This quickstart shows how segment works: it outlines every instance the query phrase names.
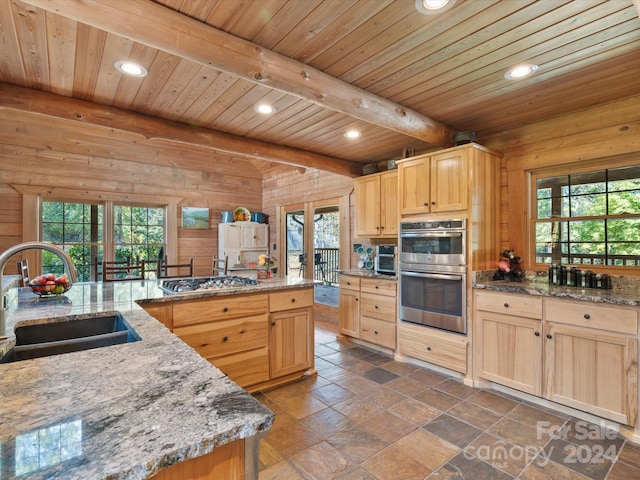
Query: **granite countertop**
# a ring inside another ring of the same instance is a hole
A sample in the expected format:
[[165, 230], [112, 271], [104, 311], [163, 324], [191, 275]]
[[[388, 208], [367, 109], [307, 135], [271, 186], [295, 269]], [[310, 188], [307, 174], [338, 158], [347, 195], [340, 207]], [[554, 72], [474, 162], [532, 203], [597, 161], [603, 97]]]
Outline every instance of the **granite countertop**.
[[640, 306], [640, 279], [636, 277], [615, 277], [613, 281], [613, 288], [609, 289], [582, 288], [577, 287], [549, 285], [546, 271], [528, 274], [522, 282], [510, 280], [491, 280], [495, 271], [483, 271], [473, 273], [472, 288], [500, 291], [511, 293], [526, 294], [570, 299], [612, 304], [636, 306]]
[[[158, 288], [155, 281], [135, 281], [104, 283], [76, 283], [63, 297], [39, 298], [28, 288], [20, 288], [18, 298], [7, 312], [7, 330], [12, 332], [15, 324], [48, 322], [61, 316], [86, 317], [96, 313], [119, 311], [141, 337], [141, 341], [0, 365], [0, 478], [5, 479], [27, 476], [31, 479], [68, 478], [144, 479], [175, 463], [209, 453], [217, 446], [264, 432], [271, 427], [274, 417], [272, 413], [143, 310], [137, 303], [174, 301], [184, 298], [241, 294], [312, 286], [314, 281], [276, 276], [272, 279], [259, 281], [259, 286], [173, 295], [167, 294]], [[16, 342], [14, 336], [0, 343], [0, 354], [6, 353]]]
[[338, 270], [338, 274], [364, 277], [371, 278], [385, 279], [397, 281], [397, 275], [379, 274], [372, 270], [364, 269], [347, 269], [345, 270]]

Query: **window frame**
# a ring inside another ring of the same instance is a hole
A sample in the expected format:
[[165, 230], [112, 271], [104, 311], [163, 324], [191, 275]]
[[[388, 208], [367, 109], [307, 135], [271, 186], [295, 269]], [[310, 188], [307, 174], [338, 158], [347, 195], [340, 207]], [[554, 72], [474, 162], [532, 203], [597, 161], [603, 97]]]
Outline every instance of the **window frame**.
[[[131, 204], [161, 207], [165, 208], [165, 253], [168, 263], [172, 264], [177, 263], [178, 255], [178, 206], [185, 199], [181, 197], [135, 194], [129, 194], [99, 191], [92, 191], [90, 196], [86, 190], [60, 189], [32, 185], [12, 184], [12, 187], [23, 195], [23, 241], [42, 241], [41, 232], [42, 201], [59, 202], [105, 204], [109, 203], [122, 205]], [[22, 251], [22, 256], [28, 260], [32, 270], [36, 272], [41, 272], [41, 256], [37, 250]], [[113, 225], [112, 221], [113, 209], [104, 206], [104, 238], [113, 238]], [[104, 258], [113, 258], [113, 242], [106, 242], [103, 252]]]
[[[544, 270], [548, 269], [549, 264], [536, 262], [536, 224], [540, 221], [553, 221], [553, 218], [547, 219], [539, 219], [537, 211], [537, 179], [542, 178], [565, 175], [571, 175], [602, 170], [608, 170], [623, 167], [635, 166], [640, 164], [637, 158], [624, 157], [619, 159], [599, 159], [583, 162], [540, 168], [527, 171], [528, 182], [529, 216], [527, 237], [528, 263], [532, 270]], [[567, 264], [597, 272], [622, 275], [636, 275], [640, 273], [640, 266], [630, 266], [583, 264]], [[630, 218], [638, 218], [638, 213], [627, 215], [605, 215], [594, 217], [558, 217], [557, 221], [561, 222], [570, 219], [575, 221], [607, 218], [611, 219]]]

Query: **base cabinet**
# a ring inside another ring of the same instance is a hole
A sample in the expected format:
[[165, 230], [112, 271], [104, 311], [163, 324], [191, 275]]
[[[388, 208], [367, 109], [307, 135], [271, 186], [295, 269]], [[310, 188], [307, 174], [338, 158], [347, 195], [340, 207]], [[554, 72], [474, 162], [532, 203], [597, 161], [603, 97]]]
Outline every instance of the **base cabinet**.
[[458, 334], [454, 334], [433, 328], [403, 323], [399, 328], [399, 349], [401, 354], [458, 372], [466, 374], [467, 370], [467, 354], [468, 342], [466, 337]]
[[392, 350], [396, 350], [397, 284], [396, 279], [370, 278], [340, 275], [339, 302], [339, 325], [341, 334], [360, 339]]
[[562, 300], [494, 292], [476, 291], [475, 296], [476, 377], [487, 380], [633, 427], [637, 421], [638, 400], [637, 333], [637, 311], [633, 309], [595, 305], [589, 302]]
[[313, 367], [314, 350], [313, 297], [313, 287], [300, 289], [290, 289], [267, 294], [234, 295], [187, 300], [177, 300], [160, 306], [151, 304], [143, 306], [148, 313], [161, 321], [186, 343], [242, 387], [251, 390], [274, 385], [303, 374]]

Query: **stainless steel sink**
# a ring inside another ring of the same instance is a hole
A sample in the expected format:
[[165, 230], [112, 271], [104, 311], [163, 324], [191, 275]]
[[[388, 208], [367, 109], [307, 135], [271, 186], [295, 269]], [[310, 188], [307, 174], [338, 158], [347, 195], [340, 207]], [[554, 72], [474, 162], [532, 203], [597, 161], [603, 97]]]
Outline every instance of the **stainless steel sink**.
[[62, 318], [57, 322], [19, 326], [15, 329], [16, 345], [4, 356], [0, 359], [0, 363], [5, 363], [90, 349], [131, 342], [139, 341], [140, 337], [118, 311], [110, 314], [77, 319], [72, 317]]

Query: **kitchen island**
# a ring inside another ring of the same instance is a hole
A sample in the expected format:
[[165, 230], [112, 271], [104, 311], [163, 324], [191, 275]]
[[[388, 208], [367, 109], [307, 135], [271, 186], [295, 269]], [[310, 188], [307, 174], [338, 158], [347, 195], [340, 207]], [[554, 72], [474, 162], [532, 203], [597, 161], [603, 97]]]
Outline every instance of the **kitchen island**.
[[[174, 469], [203, 459], [189, 471], [205, 468], [213, 478], [244, 478], [244, 472], [257, 478], [257, 437], [271, 427], [275, 416], [213, 365], [202, 357], [138, 305], [176, 301], [176, 297], [160, 290], [155, 281], [139, 281], [75, 284], [63, 297], [39, 298], [26, 288], [20, 288], [17, 300], [10, 304], [6, 317], [9, 333], [17, 325], [46, 322], [65, 317], [81, 319], [98, 313], [119, 311], [140, 337], [141, 341], [0, 365], [0, 478], [108, 478], [112, 479], [183, 478]], [[269, 292], [309, 287], [312, 283], [302, 280], [277, 277], [253, 287], [189, 293], [192, 298], [239, 295], [251, 292]], [[15, 337], [0, 341], [0, 356], [11, 350]]]

